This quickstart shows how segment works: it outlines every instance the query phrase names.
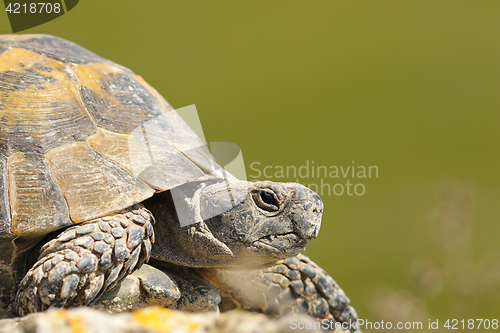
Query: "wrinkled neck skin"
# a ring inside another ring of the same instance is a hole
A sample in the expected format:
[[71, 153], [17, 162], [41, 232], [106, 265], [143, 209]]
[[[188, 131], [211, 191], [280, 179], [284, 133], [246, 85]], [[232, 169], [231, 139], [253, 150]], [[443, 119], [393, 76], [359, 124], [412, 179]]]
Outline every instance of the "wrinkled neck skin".
[[[152, 257], [157, 260], [177, 265], [196, 267], [223, 267], [252, 268], [266, 266], [279, 260], [297, 255], [302, 251], [311, 239], [316, 237], [320, 227], [323, 205], [319, 196], [309, 189], [299, 184], [290, 183], [231, 181], [203, 182], [187, 184], [167, 192], [157, 194], [143, 203], [156, 217], [155, 231], [156, 241], [153, 246]], [[272, 207], [262, 202], [262, 192], [267, 192], [264, 196], [268, 202], [273, 197]]]

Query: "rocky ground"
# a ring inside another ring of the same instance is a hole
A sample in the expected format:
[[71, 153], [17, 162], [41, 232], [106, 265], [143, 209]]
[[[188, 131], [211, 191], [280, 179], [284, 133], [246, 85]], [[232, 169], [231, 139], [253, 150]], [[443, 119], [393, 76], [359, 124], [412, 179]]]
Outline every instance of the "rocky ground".
[[276, 320], [260, 314], [236, 310], [220, 313], [214, 312], [196, 313], [189, 313], [158, 307], [151, 307], [130, 312], [113, 314], [85, 307], [66, 310], [51, 309], [45, 312], [34, 314], [21, 318], [6, 319], [0, 320], [0, 333], [86, 333], [130, 333], [134, 332], [149, 333], [161, 333], [165, 332], [180, 333], [188, 332], [192, 333], [225, 332], [257, 333], [304, 332], [321, 332], [318, 321], [315, 328], [313, 318], [306, 315], [300, 315], [286, 316]]

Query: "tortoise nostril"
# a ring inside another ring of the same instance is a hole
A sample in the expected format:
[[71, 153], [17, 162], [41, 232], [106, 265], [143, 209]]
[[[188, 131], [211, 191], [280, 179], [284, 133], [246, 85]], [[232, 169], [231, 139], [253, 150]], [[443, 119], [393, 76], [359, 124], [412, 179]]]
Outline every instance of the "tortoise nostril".
[[314, 213], [317, 213], [318, 211], [315, 207], [313, 210]]

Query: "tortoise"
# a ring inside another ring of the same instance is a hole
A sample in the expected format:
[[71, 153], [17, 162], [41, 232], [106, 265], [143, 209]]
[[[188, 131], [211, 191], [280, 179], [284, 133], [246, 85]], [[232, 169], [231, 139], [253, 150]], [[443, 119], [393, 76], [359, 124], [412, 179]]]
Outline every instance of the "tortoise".
[[[335, 281], [305, 257], [296, 257], [319, 232], [323, 207], [320, 197], [310, 189], [296, 183], [250, 182], [236, 179], [217, 165], [204, 143], [157, 91], [130, 70], [103, 58], [71, 42], [50, 35], [1, 35], [0, 43], [0, 305], [21, 315], [56, 307], [111, 304], [118, 291], [129, 292], [120, 285], [135, 276], [146, 293], [146, 305], [157, 302], [179, 308], [204, 309], [214, 308], [221, 300], [219, 290], [232, 286], [214, 272], [228, 268], [251, 269], [262, 273], [255, 278], [270, 287], [269, 273], [275, 273], [291, 281], [310, 281], [309, 293], [326, 302], [326, 310], [316, 317], [325, 317], [337, 311], [337, 318], [355, 318], [355, 312], [339, 294]], [[296, 288], [291, 298], [291, 286], [282, 283], [279, 292], [272, 288], [273, 299], [286, 299], [289, 304], [313, 304]], [[270, 311], [269, 305], [245, 305], [244, 297], [225, 290], [227, 302], [258, 311]], [[172, 288], [199, 296], [196, 304], [191, 296], [172, 292]], [[302, 263], [302, 271], [294, 265], [295, 259]], [[207, 276], [219, 291], [203, 280]], [[286, 273], [283, 260], [291, 260]], [[294, 277], [285, 274], [295, 267]]]

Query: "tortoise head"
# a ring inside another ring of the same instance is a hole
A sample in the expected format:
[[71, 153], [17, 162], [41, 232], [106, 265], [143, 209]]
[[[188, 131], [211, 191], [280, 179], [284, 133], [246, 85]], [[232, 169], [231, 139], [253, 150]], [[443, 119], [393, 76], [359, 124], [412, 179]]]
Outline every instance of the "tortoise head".
[[154, 258], [178, 264], [199, 267], [207, 266], [214, 267], [254, 267], [264, 265], [299, 254], [311, 240], [318, 235], [323, 208], [322, 200], [315, 192], [297, 183], [230, 181], [192, 184], [172, 190], [166, 195], [169, 202], [164, 205], [146, 205], [157, 218], [155, 229], [158, 240], [154, 246], [152, 254]]

